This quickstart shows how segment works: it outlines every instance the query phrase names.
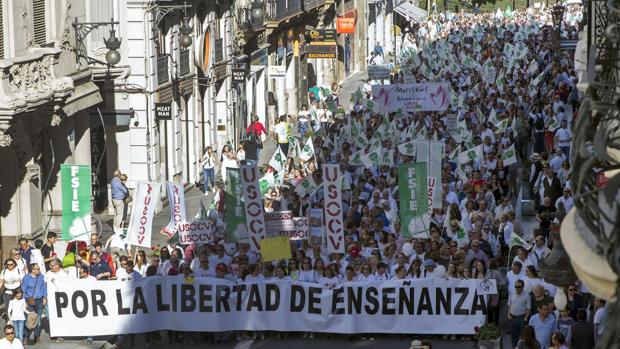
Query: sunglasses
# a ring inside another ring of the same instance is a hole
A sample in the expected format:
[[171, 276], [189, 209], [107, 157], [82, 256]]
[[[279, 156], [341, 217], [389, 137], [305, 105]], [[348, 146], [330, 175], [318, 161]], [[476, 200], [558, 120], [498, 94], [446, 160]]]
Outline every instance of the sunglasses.
[[522, 286], [515, 286], [516, 289], [520, 289], [524, 287]]
[[16, 334], [13, 332], [5, 332], [6, 337], [7, 336]]

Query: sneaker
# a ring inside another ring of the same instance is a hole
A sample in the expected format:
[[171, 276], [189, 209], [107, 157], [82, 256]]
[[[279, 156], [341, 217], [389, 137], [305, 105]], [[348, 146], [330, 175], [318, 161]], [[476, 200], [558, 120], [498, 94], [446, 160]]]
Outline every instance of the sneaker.
[[236, 336], [236, 340], [239, 341], [243, 340], [242, 339], [241, 335], [238, 333]]
[[261, 340], [265, 340], [265, 336], [264, 333], [261, 333], [260, 336]]
[[308, 337], [308, 333], [304, 333], [302, 336], [302, 338], [307, 338]]
[[456, 335], [452, 334], [450, 337], [450, 340], [456, 340]]
[[252, 340], [256, 340], [257, 339], [257, 335], [258, 334], [254, 333], [251, 338]]
[[56, 338], [55, 341], [56, 343], [60, 343], [64, 342], [64, 338], [60, 337]]
[[314, 333], [310, 333], [308, 336], [308, 339], [313, 339], [314, 337]]

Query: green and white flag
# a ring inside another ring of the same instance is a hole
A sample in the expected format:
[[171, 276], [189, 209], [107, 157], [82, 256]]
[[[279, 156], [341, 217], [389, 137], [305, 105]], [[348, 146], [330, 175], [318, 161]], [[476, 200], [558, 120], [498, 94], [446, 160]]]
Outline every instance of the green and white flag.
[[531, 82], [531, 86], [535, 87], [539, 85], [539, 83], [543, 80], [544, 76], [544, 71], [543, 71]]
[[315, 152], [312, 139], [310, 136], [302, 149], [300, 153], [299, 158], [304, 161], [307, 161], [314, 156]]
[[393, 160], [394, 150], [385, 151], [385, 149], [382, 153], [382, 155], [381, 164], [387, 166], [393, 166]]
[[512, 232], [510, 236], [510, 249], [511, 249], [515, 246], [519, 246], [525, 248], [523, 249], [529, 250], [533, 247], [528, 243], [516, 233]]
[[497, 113], [495, 109], [493, 107], [491, 111], [491, 112], [488, 118], [488, 122], [492, 123], [494, 125], [498, 123], [500, 121], [497, 118]]
[[91, 229], [91, 167], [87, 165], [79, 165], [61, 164], [62, 211], [62, 239], [66, 241], [76, 240], [85, 241], [89, 241]]
[[460, 144], [459, 146], [458, 146], [450, 153], [449, 158], [451, 160], [453, 160], [456, 156], [460, 150], [461, 148]]
[[277, 147], [276, 150], [273, 155], [269, 162], [269, 166], [271, 166], [275, 171], [279, 172], [283, 171], [287, 160], [287, 158], [280, 148], [281, 147]]
[[361, 156], [361, 160], [364, 166], [368, 168], [370, 168], [374, 166], [378, 166], [382, 164], [383, 158], [382, 152], [382, 148], [375, 148], [375, 149]]
[[263, 177], [259, 179], [259, 185], [261, 196], [264, 196], [267, 192], [269, 188], [275, 186], [274, 177], [273, 172], [267, 172]]
[[505, 132], [509, 125], [509, 123], [510, 119], [507, 118], [503, 120], [496, 123], [495, 125], [498, 133], [502, 133]]
[[470, 162], [483, 159], [483, 151], [482, 144], [473, 148], [467, 150], [458, 154], [457, 163], [458, 161], [457, 172], [460, 177], [464, 178], [466, 174], [465, 171], [465, 165]]
[[427, 163], [414, 163], [412, 164], [403, 164], [398, 167], [398, 183], [400, 199], [400, 212], [401, 234], [406, 238], [428, 238], [428, 232], [430, 220], [428, 213], [428, 196]]
[[298, 194], [300, 198], [304, 197], [308, 194], [310, 194], [317, 190], [320, 187], [315, 182], [312, 176], [306, 176], [297, 186], [294, 191]]
[[352, 154], [349, 160], [349, 164], [358, 166], [363, 164], [361, 157], [363, 154], [363, 150], [360, 150]]
[[415, 140], [410, 142], [405, 143], [398, 145], [398, 147], [399, 153], [408, 156], [415, 156], [416, 154], [416, 144]]
[[248, 240], [248, 232], [246, 226], [246, 217], [243, 192], [241, 183], [240, 182], [240, 169], [236, 168], [226, 168], [226, 177], [227, 177], [225, 193], [225, 210], [224, 214], [225, 230], [225, 242], [239, 242], [243, 240]]
[[502, 156], [504, 166], [509, 166], [513, 164], [517, 163], [517, 161], [515, 149], [515, 145], [514, 144], [509, 147], [509, 148], [504, 150]]

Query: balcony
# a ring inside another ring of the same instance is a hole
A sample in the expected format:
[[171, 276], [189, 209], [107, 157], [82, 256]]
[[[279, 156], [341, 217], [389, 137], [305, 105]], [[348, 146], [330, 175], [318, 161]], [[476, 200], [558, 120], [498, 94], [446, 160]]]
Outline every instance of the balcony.
[[237, 26], [241, 31], [245, 33], [249, 33], [260, 30], [264, 28], [264, 22], [261, 16], [260, 21], [254, 21], [251, 16], [252, 10], [251, 6], [246, 8], [238, 8]]
[[157, 58], [157, 78], [158, 86], [162, 85], [170, 81], [169, 72], [169, 66], [168, 55], [164, 55]]
[[297, 15], [303, 12], [302, 0], [268, 0], [266, 3], [266, 13], [265, 17], [267, 26], [273, 27], [277, 27], [279, 23], [287, 19]]
[[180, 76], [185, 76], [190, 74], [191, 73], [190, 66], [190, 50], [188, 49], [181, 49], [180, 51], [180, 55], [179, 70]]
[[60, 72], [66, 71], [66, 67], [61, 66], [59, 59], [62, 51], [58, 48], [38, 48], [32, 49], [22, 56], [4, 60], [0, 60], [0, 121], [4, 119], [11, 119], [13, 115], [30, 111], [53, 100], [57, 101], [66, 99], [74, 92], [73, 80]]

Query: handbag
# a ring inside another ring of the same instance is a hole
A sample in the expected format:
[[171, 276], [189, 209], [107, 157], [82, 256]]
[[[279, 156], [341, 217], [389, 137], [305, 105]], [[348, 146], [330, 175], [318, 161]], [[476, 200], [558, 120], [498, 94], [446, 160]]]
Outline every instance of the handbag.
[[26, 321], [26, 328], [30, 330], [34, 329], [39, 321], [37, 313], [33, 311], [33, 312], [28, 313], [28, 315]]
[[[28, 297], [27, 300], [27, 304], [33, 306], [35, 305], [36, 301], [34, 297]], [[33, 292], [33, 296], [36, 291], [38, 285], [38, 281], [39, 277], [37, 277], [35, 281], [35, 286]]]

